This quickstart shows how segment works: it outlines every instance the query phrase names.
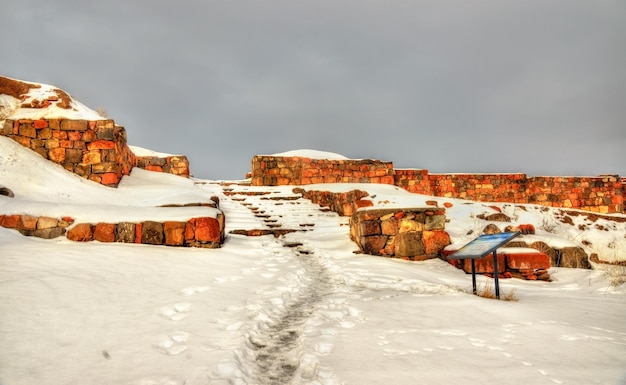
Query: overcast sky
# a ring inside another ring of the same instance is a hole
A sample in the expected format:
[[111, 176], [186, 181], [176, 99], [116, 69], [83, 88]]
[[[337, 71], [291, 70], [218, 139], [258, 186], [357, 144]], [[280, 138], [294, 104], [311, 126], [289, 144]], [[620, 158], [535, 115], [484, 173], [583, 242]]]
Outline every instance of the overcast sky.
[[304, 148], [334, 152], [350, 157], [393, 161], [396, 167], [424, 168], [434, 172], [522, 172], [532, 175], [569, 175], [626, 174], [626, 1], [526, 0], [515, 1], [283, 0], [262, 1], [164, 0], [52, 1], [4, 0], [0, 14], [0, 75], [58, 86], [92, 109], [103, 108], [112, 119], [127, 129], [129, 144], [163, 152], [187, 154], [191, 162], [191, 172], [197, 177], [212, 179], [242, 179], [254, 154], [269, 154]]

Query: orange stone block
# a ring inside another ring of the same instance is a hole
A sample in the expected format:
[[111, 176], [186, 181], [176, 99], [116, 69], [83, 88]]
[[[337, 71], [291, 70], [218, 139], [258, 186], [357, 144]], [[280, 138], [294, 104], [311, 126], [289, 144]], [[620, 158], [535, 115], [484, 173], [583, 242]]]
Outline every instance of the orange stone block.
[[35, 129], [39, 129], [48, 127], [48, 123], [47, 121], [43, 119], [40, 119], [33, 122], [33, 125]]
[[162, 168], [159, 166], [151, 165], [149, 165], [145, 167], [145, 170], [157, 172], [163, 172]]
[[424, 252], [427, 254], [436, 254], [440, 253], [443, 249], [451, 243], [449, 234], [447, 232], [440, 230], [435, 230], [431, 231], [423, 231], [422, 236], [422, 241], [424, 245]]
[[92, 225], [87, 223], [82, 223], [76, 225], [67, 231], [66, 237], [70, 240], [81, 242], [87, 242], [93, 239]]
[[63, 148], [59, 147], [60, 148], [55, 148], [50, 150], [48, 153], [49, 160], [50, 160], [57, 163], [63, 163], [65, 160], [65, 150], [67, 149]]
[[106, 140], [98, 140], [88, 144], [87, 148], [89, 149], [87, 150], [98, 150], [111, 149], [115, 149], [115, 142]]
[[190, 241], [195, 239], [195, 219], [193, 218], [186, 223], [185, 228], [185, 239], [186, 241]]
[[550, 258], [548, 255], [541, 253], [530, 253], [526, 254], [506, 254], [506, 261], [509, 268], [518, 270], [523, 269], [549, 269], [551, 265], [550, 264]]
[[103, 174], [102, 175], [101, 184], [106, 185], [116, 185], [119, 183], [119, 179], [117, 175], [114, 173], [105, 173]]
[[38, 218], [33, 216], [27, 215], [21, 215], [20, 218], [19, 225], [19, 229], [30, 230], [35, 230], [37, 227]]
[[221, 242], [221, 229], [218, 220], [214, 218], [208, 217], [201, 217], [196, 219], [196, 224], [195, 239], [200, 241]]
[[138, 223], [136, 224], [135, 233], [135, 243], [141, 243], [142, 225], [142, 223]]
[[[483, 258], [475, 260], [475, 268], [476, 273], [480, 274], [487, 273], [494, 274], [493, 254], [489, 254]], [[501, 273], [505, 271], [505, 259], [503, 255], [497, 255], [498, 267], [498, 272]], [[471, 273], [471, 260], [466, 258], [463, 262], [463, 270], [468, 273]]]
[[12, 229], [18, 228], [20, 220], [21, 215], [1, 215], [0, 218], [0, 225], [1, 227], [10, 228], [14, 228]]
[[93, 235], [93, 239], [97, 241], [104, 242], [115, 242], [115, 237], [116, 225], [108, 223], [98, 223], [95, 227]]

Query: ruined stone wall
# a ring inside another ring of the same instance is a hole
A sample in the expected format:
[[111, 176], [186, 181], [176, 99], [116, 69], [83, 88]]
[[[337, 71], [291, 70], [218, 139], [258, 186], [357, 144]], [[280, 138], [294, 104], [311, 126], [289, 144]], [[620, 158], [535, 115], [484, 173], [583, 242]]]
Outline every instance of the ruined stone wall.
[[297, 157], [255, 156], [252, 161], [251, 182], [254, 186], [270, 185], [305, 185], [319, 183], [371, 183], [392, 184], [413, 193], [486, 202], [532, 203], [548, 206], [578, 209], [601, 213], [624, 213], [625, 178], [611, 175], [594, 177], [527, 177], [524, 173], [458, 174], [430, 174], [426, 169], [393, 169], [393, 163], [371, 160], [320, 160]]
[[39, 154], [46, 159], [59, 164], [69, 171], [85, 178], [104, 185], [114, 187], [118, 185], [122, 176], [128, 175], [134, 166], [151, 170], [189, 177], [189, 165], [186, 157], [180, 156], [173, 156], [164, 158], [152, 157], [136, 157], [127, 145], [126, 129], [115, 124], [113, 120], [99, 120], [91, 121], [85, 120], [51, 119], [27, 120], [19, 120], [5, 120], [3, 127], [0, 127], [0, 134], [8, 137]]
[[624, 213], [624, 185], [619, 176], [606, 175], [595, 177], [534, 177], [528, 178], [526, 194], [529, 203], [538, 204], [555, 207], [572, 208], [601, 213]]
[[527, 199], [525, 195], [526, 185], [526, 176], [523, 174], [467, 174], [430, 174], [429, 179], [431, 191], [435, 196], [459, 198], [477, 201], [490, 202], [499, 202], [526, 203]]
[[252, 186], [301, 185], [321, 183], [371, 183], [394, 184], [394, 172], [392, 163], [375, 160], [337, 160], [315, 159], [300, 157], [285, 157], [257, 155], [252, 159], [251, 182]]

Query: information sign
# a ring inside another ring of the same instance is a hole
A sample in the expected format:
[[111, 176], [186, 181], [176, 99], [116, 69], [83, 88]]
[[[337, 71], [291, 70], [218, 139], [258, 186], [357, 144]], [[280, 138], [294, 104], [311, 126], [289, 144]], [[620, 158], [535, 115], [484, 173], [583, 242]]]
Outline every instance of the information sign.
[[507, 243], [514, 238], [521, 234], [520, 232], [508, 232], [504, 233], [483, 235], [473, 240], [454, 253], [447, 257], [447, 259], [470, 259], [471, 261], [473, 293], [477, 295], [475, 271], [475, 260], [482, 258], [491, 253], [493, 254], [494, 275], [496, 298], [500, 299], [499, 290], [498, 267], [497, 254], [496, 252], [497, 248]]

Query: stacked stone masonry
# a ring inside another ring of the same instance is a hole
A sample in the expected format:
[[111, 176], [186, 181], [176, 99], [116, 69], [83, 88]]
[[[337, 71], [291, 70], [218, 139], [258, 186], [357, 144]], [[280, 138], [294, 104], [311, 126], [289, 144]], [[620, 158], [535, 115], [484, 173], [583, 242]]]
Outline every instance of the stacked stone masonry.
[[373, 183], [394, 184], [394, 175], [392, 163], [375, 160], [337, 160], [315, 159], [300, 157], [288, 157], [262, 156], [256, 155], [252, 161], [251, 184], [255, 186], [296, 185], [304, 185], [322, 183]]
[[445, 210], [432, 207], [419, 207], [421, 208], [369, 209], [358, 210], [352, 214], [350, 221], [350, 231], [351, 239], [356, 242], [364, 253], [375, 255], [412, 260], [425, 260], [440, 257], [443, 249], [450, 244], [450, 237], [445, 230]]
[[578, 209], [601, 213], [624, 213], [624, 203], [625, 179], [615, 175], [605, 175], [590, 177], [528, 177], [522, 173], [502, 174], [431, 174], [425, 169], [394, 169], [393, 163], [373, 160], [320, 160], [301, 157], [255, 156], [252, 161], [251, 184], [256, 186], [293, 185], [303, 185], [319, 183], [377, 183], [394, 185], [414, 193], [487, 202], [528, 203], [554, 207]]
[[224, 239], [225, 218], [220, 213], [216, 218], [210, 217], [204, 217], [192, 218], [186, 221], [168, 221], [162, 222], [154, 221], [110, 223], [82, 223], [74, 224], [74, 220], [69, 217], [60, 218], [38, 217], [27, 215], [0, 215], [0, 227], [14, 229], [27, 236], [34, 236], [46, 239], [56, 238], [65, 235], [67, 239], [79, 242], [87, 242], [91, 241], [131, 243], [156, 245], [219, 248]]
[[92, 121], [84, 120], [50, 119], [22, 120], [5, 120], [3, 125], [0, 129], [0, 134], [8, 137], [39, 154], [46, 159], [59, 164], [69, 171], [85, 178], [104, 185], [114, 187], [118, 185], [122, 176], [128, 175], [133, 167], [138, 167], [154, 171], [165, 172], [183, 176], [189, 176], [189, 166], [186, 156], [173, 156], [164, 158], [154, 157], [136, 157], [127, 145], [126, 129], [115, 124], [113, 120], [96, 120]]

